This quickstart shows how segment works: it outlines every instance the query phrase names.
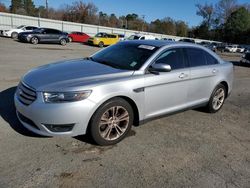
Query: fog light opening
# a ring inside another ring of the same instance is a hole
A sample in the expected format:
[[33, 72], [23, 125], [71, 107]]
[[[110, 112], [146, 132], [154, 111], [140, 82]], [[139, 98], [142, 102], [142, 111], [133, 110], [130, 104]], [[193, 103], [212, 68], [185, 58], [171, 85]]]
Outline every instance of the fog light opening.
[[43, 124], [44, 126], [52, 132], [68, 132], [72, 130], [75, 124], [55, 124], [57, 125], [53, 124]]

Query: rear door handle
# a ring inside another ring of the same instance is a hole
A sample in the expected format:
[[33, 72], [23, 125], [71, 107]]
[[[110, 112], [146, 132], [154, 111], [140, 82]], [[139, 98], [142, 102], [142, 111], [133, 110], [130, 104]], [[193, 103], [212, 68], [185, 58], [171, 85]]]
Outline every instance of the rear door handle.
[[187, 74], [183, 73], [182, 72], [179, 76], [179, 78], [183, 79], [184, 78], [188, 76]]

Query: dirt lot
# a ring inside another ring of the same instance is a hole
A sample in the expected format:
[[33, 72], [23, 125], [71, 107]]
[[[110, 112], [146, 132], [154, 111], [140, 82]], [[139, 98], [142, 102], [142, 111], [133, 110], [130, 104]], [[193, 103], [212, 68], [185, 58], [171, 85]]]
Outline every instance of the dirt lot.
[[[209, 114], [196, 110], [191, 110], [147, 123], [143, 126], [135, 127], [126, 139], [117, 145], [106, 147], [99, 147], [92, 144], [88, 137], [84, 136], [75, 138], [63, 137], [49, 138], [37, 136], [24, 129], [17, 120], [13, 103], [13, 94], [20, 77], [31, 68], [51, 62], [63, 59], [76, 58], [89, 55], [99, 49], [79, 44], [70, 44], [64, 47], [57, 45], [35, 45], [19, 43], [6, 38], [0, 38], [0, 135], [0, 188], [11, 187], [198, 187], [216, 187], [220, 188], [249, 187], [250, 183], [250, 67], [235, 66], [235, 79], [233, 92], [226, 102], [222, 110], [216, 114]], [[227, 54], [222, 57], [232, 61], [237, 65], [240, 55]]]

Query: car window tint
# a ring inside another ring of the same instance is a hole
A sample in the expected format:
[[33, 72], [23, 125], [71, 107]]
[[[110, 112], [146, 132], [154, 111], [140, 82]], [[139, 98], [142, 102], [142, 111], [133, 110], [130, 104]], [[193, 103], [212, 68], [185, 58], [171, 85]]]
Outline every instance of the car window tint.
[[206, 65], [206, 60], [205, 56], [203, 52], [203, 50], [195, 48], [188, 48], [186, 49], [187, 53], [187, 54], [189, 58], [190, 67], [193, 67]]
[[185, 63], [183, 54], [183, 50], [179, 48], [174, 49], [168, 50], [162, 53], [156, 61], [157, 65], [159, 63], [166, 64], [170, 65], [172, 70], [183, 68], [185, 68]]
[[33, 30], [33, 27], [27, 27], [24, 29], [29, 30]]
[[213, 57], [213, 56], [208, 53], [204, 51], [204, 53], [206, 60], [207, 65], [209, 65], [218, 64], [218, 63], [217, 59]]
[[59, 34], [60, 32], [60, 31], [52, 29], [47, 29], [47, 33], [50, 34]]
[[141, 40], [145, 40], [145, 37], [141, 37], [140, 41]]

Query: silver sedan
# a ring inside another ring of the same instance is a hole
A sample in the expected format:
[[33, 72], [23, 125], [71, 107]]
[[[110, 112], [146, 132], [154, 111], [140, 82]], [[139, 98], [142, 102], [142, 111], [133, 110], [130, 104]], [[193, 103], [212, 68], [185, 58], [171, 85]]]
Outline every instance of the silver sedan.
[[208, 49], [198, 45], [188, 43], [160, 41], [152, 41], [124, 41], [106, 48], [87, 58], [65, 61], [42, 66], [29, 71], [22, 79], [19, 84], [14, 98], [18, 117], [20, 121], [27, 129], [40, 135], [53, 136], [63, 135], [74, 136], [89, 133], [97, 144], [104, 145], [115, 144], [122, 140], [130, 130], [132, 125], [137, 125], [164, 115], [188, 109], [200, 107], [206, 107], [207, 111], [213, 113], [219, 111], [232, 90], [233, 74], [233, 65], [220, 59], [217, 55]]

